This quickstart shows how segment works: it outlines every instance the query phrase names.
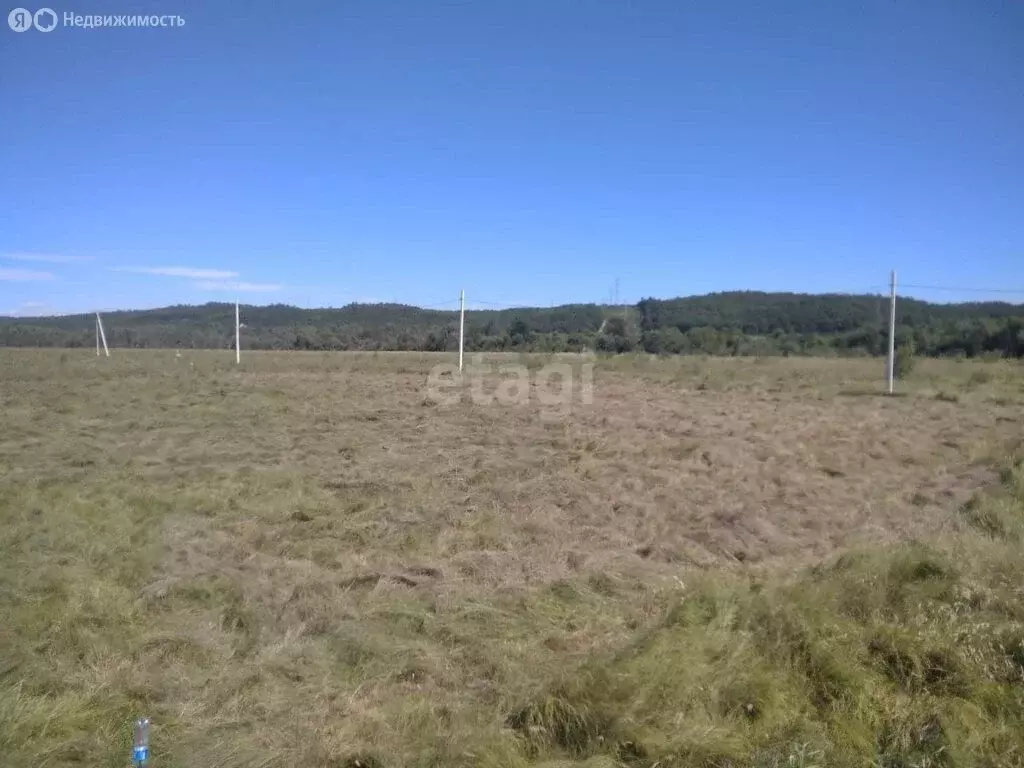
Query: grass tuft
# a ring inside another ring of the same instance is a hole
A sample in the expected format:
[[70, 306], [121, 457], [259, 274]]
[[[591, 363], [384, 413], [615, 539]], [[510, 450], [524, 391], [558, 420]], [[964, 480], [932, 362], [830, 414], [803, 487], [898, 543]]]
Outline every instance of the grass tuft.
[[580, 699], [580, 693], [561, 690], [544, 696], [509, 715], [506, 725], [521, 735], [531, 754], [536, 754], [546, 747], [557, 749], [575, 757], [584, 757], [603, 746], [609, 745], [612, 723], [591, 701]]

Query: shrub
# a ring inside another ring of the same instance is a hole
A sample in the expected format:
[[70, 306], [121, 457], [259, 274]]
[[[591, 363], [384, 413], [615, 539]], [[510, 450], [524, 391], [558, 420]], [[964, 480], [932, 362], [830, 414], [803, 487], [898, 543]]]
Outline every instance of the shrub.
[[912, 372], [916, 364], [916, 353], [912, 342], [907, 342], [899, 347], [895, 352], [894, 365], [894, 377], [900, 380], [905, 380]]

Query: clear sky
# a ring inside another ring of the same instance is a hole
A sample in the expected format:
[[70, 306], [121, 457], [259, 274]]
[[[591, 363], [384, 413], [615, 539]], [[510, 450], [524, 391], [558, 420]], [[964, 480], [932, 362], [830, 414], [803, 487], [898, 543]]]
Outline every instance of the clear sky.
[[[453, 306], [461, 287], [475, 303], [539, 304], [610, 300], [617, 278], [622, 302], [731, 289], [883, 292], [891, 267], [909, 284], [964, 289], [1024, 289], [1024, 0], [749, 0], [337, 0], [320, 3], [97, 0], [50, 6], [74, 14], [179, 14], [184, 27], [0, 30], [0, 313], [47, 313], [224, 301], [334, 306], [362, 299]], [[906, 290], [925, 299], [1024, 299], [1024, 293]]]

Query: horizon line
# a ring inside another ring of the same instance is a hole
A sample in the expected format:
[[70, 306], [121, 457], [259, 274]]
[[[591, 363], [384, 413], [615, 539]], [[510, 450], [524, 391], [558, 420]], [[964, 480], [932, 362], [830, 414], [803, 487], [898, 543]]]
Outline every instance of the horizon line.
[[[355, 301], [340, 305], [306, 306], [284, 302], [250, 303], [227, 301], [210, 301], [199, 303], [181, 303], [132, 308], [103, 308], [43, 314], [0, 314], [0, 318], [7, 320], [43, 319], [82, 316], [87, 316], [98, 312], [102, 314], [151, 312], [182, 307], [234, 306], [237, 302], [240, 307], [281, 307], [305, 311], [335, 311], [358, 306], [386, 306], [416, 309], [428, 312], [459, 313], [458, 298], [444, 303], [456, 305], [451, 308], [398, 301]], [[768, 296], [846, 297], [890, 298], [887, 293], [829, 291], [825, 292], [769, 291], [754, 289], [733, 289], [696, 294], [680, 295], [667, 298], [645, 297], [635, 302], [568, 302], [557, 304], [542, 304], [475, 301], [468, 297], [465, 311], [480, 312], [496, 312], [518, 310], [550, 310], [568, 307], [632, 308], [645, 301], [672, 302], [734, 294], [762, 294]], [[950, 301], [940, 301], [924, 299], [918, 296], [897, 293], [897, 299], [941, 305], [998, 304], [1024, 307], [1024, 301], [1014, 301], [1007, 299], [965, 299]]]

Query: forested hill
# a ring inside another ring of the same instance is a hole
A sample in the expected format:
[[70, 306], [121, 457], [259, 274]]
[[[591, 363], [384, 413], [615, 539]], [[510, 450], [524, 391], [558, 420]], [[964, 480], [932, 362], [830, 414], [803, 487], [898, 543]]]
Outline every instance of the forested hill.
[[[466, 312], [466, 350], [576, 351], [587, 348], [618, 352], [640, 349], [655, 353], [760, 354], [881, 354], [885, 351], [889, 305], [885, 296], [733, 292], [664, 300], [646, 299], [629, 308], [586, 304]], [[394, 304], [355, 304], [336, 309], [304, 309], [283, 305], [242, 307], [244, 347], [252, 349], [454, 350], [458, 342], [458, 313]], [[898, 304], [898, 342], [912, 345], [921, 354], [977, 356], [984, 353], [1024, 357], [1024, 305], [1001, 303], [936, 304], [901, 298]], [[151, 310], [104, 313], [104, 328], [112, 347], [189, 348], [229, 348], [234, 343], [234, 304], [212, 303], [199, 306], [177, 306]], [[78, 347], [94, 345], [94, 317], [90, 315], [29, 318], [0, 317], [0, 346], [47, 346]]]

